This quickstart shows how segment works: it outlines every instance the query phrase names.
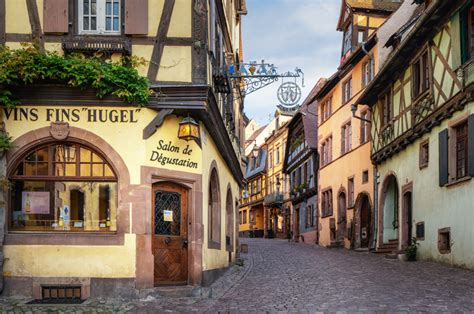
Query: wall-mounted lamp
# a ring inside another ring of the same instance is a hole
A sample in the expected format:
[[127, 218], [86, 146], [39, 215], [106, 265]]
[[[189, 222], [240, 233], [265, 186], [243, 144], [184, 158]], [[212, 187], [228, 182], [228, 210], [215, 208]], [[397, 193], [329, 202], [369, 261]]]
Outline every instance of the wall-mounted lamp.
[[184, 140], [188, 141], [192, 140], [199, 141], [200, 139], [199, 125], [194, 119], [189, 116], [188, 116], [182, 120], [179, 124], [178, 138]]
[[361, 117], [356, 116], [357, 106], [356, 104], [352, 104], [351, 107], [352, 117], [368, 123], [371, 123], [371, 120], [366, 119]]

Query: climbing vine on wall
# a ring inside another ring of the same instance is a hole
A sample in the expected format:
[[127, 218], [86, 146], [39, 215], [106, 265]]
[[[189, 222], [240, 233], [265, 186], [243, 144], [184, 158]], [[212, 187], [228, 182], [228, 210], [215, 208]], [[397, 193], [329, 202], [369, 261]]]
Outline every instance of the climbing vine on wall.
[[[19, 103], [11, 91], [12, 87], [44, 81], [59, 82], [71, 87], [76, 87], [81, 89], [92, 88], [96, 91], [96, 97], [101, 98], [107, 95], [114, 95], [129, 103], [136, 103], [141, 106], [145, 105], [153, 92], [150, 88], [150, 83], [147, 78], [139, 75], [136, 67], [146, 62], [133, 56], [119, 62], [105, 62], [98, 57], [86, 57], [80, 54], [70, 54], [63, 56], [53, 52], [41, 52], [37, 47], [25, 44], [21, 49], [13, 49], [0, 45], [0, 104], [10, 108], [15, 106]], [[125, 62], [131, 66], [124, 66]]]

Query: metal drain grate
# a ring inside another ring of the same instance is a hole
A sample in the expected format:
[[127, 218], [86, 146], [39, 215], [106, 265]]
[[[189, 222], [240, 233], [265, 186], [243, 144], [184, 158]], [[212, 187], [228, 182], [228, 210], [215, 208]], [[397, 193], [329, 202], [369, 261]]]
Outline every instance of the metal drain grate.
[[42, 299], [38, 300], [29, 301], [28, 304], [80, 304], [84, 302], [81, 298], [81, 286], [42, 286]]

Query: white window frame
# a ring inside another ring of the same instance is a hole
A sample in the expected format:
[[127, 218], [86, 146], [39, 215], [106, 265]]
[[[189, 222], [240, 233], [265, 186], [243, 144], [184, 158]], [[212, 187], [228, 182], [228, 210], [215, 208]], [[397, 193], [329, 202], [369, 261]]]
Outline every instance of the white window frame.
[[[97, 30], [83, 30], [83, 6], [84, 0], [78, 0], [78, 17], [77, 15], [78, 22], [78, 33], [81, 34], [104, 35], [121, 35], [121, 27], [122, 23], [121, 14], [121, 5], [123, 0], [113, 0], [118, 1], [119, 5], [119, 10], [118, 14], [119, 22], [119, 31], [106, 31], [106, 0], [97, 0], [96, 4], [97, 6], [96, 12], [97, 26]], [[112, 3], [112, 13], [113, 11], [113, 1]], [[112, 18], [112, 28], [113, 26], [113, 16]]]

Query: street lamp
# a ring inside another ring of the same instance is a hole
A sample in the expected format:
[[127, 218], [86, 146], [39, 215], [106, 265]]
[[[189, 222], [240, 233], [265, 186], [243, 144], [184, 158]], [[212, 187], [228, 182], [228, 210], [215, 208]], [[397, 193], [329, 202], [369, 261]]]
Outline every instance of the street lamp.
[[357, 107], [359, 107], [355, 104], [352, 104], [351, 107], [352, 116], [355, 118], [368, 123], [371, 123], [371, 121], [367, 119], [360, 117], [356, 116]]

